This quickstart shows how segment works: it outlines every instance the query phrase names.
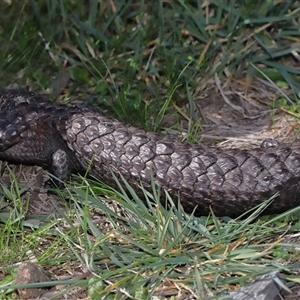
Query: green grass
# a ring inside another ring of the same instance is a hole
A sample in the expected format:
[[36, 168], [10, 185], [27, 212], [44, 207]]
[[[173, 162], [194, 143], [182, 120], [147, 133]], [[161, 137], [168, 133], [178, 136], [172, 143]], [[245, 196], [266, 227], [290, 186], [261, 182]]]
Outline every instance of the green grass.
[[[198, 218], [187, 215], [168, 198], [171, 208], [166, 210], [159, 200], [164, 198], [163, 194], [155, 196], [149, 194], [146, 203], [142, 202], [132, 189], [128, 196], [124, 192], [110, 191], [117, 203], [124, 208], [125, 216], [120, 216], [106, 206], [107, 198], [100, 196], [109, 189], [95, 182], [83, 181], [81, 187], [70, 186], [63, 198], [67, 197], [73, 202], [75, 211], [70, 215], [64, 214], [56, 221], [38, 226], [30, 233], [18, 236], [18, 244], [21, 249], [23, 241], [27, 246], [23, 250], [33, 249], [33, 241], [42, 240], [46, 246], [35, 247], [35, 255], [42, 266], [60, 266], [71, 271], [81, 265], [96, 275], [90, 279], [68, 281], [58, 280], [43, 285], [62, 285], [69, 284], [64, 292], [77, 286], [87, 286], [91, 299], [114, 298], [127, 300], [129, 294], [135, 299], [151, 299], [165, 287], [176, 283], [176, 289], [186, 293], [191, 291], [198, 298], [213, 298], [216, 293], [221, 294], [228, 290], [228, 286], [242, 286], [259, 275], [276, 271], [286, 272], [288, 280], [298, 282], [297, 276], [293, 276], [293, 271], [299, 269], [299, 264], [293, 262], [298, 260], [297, 243], [282, 243], [281, 239], [284, 234], [298, 232], [300, 222], [294, 221], [292, 228], [290, 224], [292, 219], [291, 215], [299, 216], [299, 207], [290, 212], [269, 218], [256, 219], [263, 207], [254, 210], [252, 215], [242, 220], [233, 220], [229, 218], [204, 217]], [[101, 211], [111, 223], [109, 229], [104, 230], [102, 222], [97, 222], [95, 211]], [[6, 227], [20, 231], [19, 224], [13, 225], [6, 221]], [[27, 258], [25, 254], [14, 258], [20, 260]], [[14, 268], [7, 268], [12, 273]], [[2, 291], [6, 290], [2, 283]], [[27, 287], [39, 286], [32, 284]], [[156, 206], [150, 205], [154, 201]], [[12, 233], [9, 238], [13, 239]]]
[[[282, 91], [281, 97], [274, 99], [274, 108], [285, 104], [285, 109], [297, 115], [299, 111], [299, 70], [294, 67], [295, 51], [299, 50], [299, 1], [251, 1], [218, 0], [204, 1], [158, 1], [150, 5], [148, 1], [41, 1], [32, 0], [25, 2], [0, 3], [1, 18], [0, 33], [1, 44], [0, 59], [1, 89], [14, 88], [30, 89], [62, 102], [85, 101], [100, 108], [107, 115], [148, 130], [175, 133], [179, 138], [196, 144], [201, 138], [202, 121], [195, 113], [196, 99], [199, 95], [199, 87], [207, 85], [217, 72], [222, 83], [232, 84], [240, 78], [248, 88], [255, 77], [267, 78]], [[208, 298], [213, 299], [250, 282], [258, 275], [280, 270], [287, 276], [289, 286], [298, 282], [296, 272], [299, 268], [296, 243], [281, 240], [285, 235], [297, 233], [299, 228], [299, 209], [276, 216], [257, 218], [260, 208], [246, 219], [217, 218], [213, 216], [198, 218], [187, 215], [162, 191], [147, 195], [146, 204], [128, 187], [130, 193], [118, 192], [98, 182], [81, 178], [71, 183], [66, 190], [60, 192], [61, 200], [70, 199], [67, 210], [58, 209], [61, 217], [54, 220], [28, 220], [20, 200], [22, 191], [11, 173], [11, 186], [2, 185], [0, 236], [0, 287], [5, 299], [12, 299], [12, 281], [16, 272], [16, 264], [34, 256], [45, 269], [55, 268], [59, 273], [74, 274], [89, 270], [93, 276], [79, 280], [64, 280], [59, 278], [51, 285], [66, 285], [61, 294], [79, 285], [87, 289], [91, 299], [165, 299], [168, 290], [175, 300], [177, 293], [185, 293], [199, 299]], [[62, 96], [59, 84], [52, 84], [63, 72], [63, 63], [67, 59], [68, 65], [66, 70], [72, 80]], [[124, 215], [118, 214], [107, 205], [107, 200], [114, 200], [123, 210]], [[160, 201], [166, 197], [172, 208], [166, 210]], [[100, 213], [109, 225], [106, 229], [101, 226]], [[13, 203], [13, 210], [6, 212], [7, 203]], [[48, 41], [51, 52], [44, 50]], [[49, 95], [50, 86], [56, 91]], [[182, 126], [184, 120], [188, 125]]]

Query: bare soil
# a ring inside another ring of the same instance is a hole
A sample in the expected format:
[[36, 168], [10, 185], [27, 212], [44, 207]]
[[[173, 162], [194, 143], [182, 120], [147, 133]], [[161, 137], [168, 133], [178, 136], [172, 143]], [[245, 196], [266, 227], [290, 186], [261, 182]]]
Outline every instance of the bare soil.
[[[194, 92], [196, 120], [202, 118], [201, 127], [201, 135], [202, 143], [211, 145], [213, 144], [222, 147], [246, 148], [259, 147], [263, 140], [270, 138], [286, 143], [290, 143], [296, 138], [298, 129], [298, 120], [291, 114], [277, 105], [282, 96], [278, 89], [265, 80], [257, 79], [247, 85], [247, 80], [231, 80], [221, 84], [219, 78], [216, 76], [204, 84], [198, 86]], [[43, 186], [48, 177], [42, 168], [34, 166], [23, 166], [9, 165], [17, 179], [19, 186], [25, 189], [22, 196], [25, 207], [29, 200], [28, 218], [44, 216], [50, 219], [57, 217], [57, 207], [62, 209], [65, 207], [57, 195], [48, 193]], [[87, 276], [86, 270], [78, 268], [71, 276], [68, 272], [62, 275], [63, 271], [53, 267], [48, 273], [52, 278]], [[186, 132], [192, 123], [188, 116], [189, 107], [181, 107], [183, 111], [181, 125]], [[294, 286], [291, 294], [284, 292], [284, 299], [289, 300], [300, 299], [300, 291], [299, 286]], [[8, 169], [2, 164], [2, 181], [7, 187], [11, 185]], [[81, 290], [72, 295], [68, 299], [83, 299], [87, 297], [86, 292]], [[166, 116], [166, 128], [174, 121], [171, 116]], [[122, 214], [120, 207], [115, 207], [116, 211]], [[103, 220], [109, 227], [109, 220]], [[300, 243], [300, 236], [295, 239]], [[184, 299], [188, 299], [188, 295], [184, 295]], [[178, 299], [183, 295], [177, 295]], [[170, 298], [169, 294], [164, 296]], [[98, 217], [103, 219], [103, 215]]]

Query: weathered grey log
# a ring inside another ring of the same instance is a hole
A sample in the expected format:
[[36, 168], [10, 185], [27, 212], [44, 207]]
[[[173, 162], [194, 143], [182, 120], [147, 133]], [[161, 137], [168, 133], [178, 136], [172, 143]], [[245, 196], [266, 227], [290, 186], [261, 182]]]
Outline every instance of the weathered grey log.
[[263, 275], [258, 277], [251, 283], [242, 288], [237, 291], [230, 293], [230, 297], [224, 298], [227, 300], [281, 300], [282, 298], [280, 294], [282, 288], [276, 283], [275, 279], [276, 277], [280, 280], [283, 279], [277, 271], [272, 273]]

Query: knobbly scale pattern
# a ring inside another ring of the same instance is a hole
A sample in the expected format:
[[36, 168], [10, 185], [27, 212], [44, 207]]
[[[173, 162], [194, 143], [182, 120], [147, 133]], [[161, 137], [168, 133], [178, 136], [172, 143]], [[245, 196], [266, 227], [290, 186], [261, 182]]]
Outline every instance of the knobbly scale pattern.
[[89, 171], [91, 175], [112, 186], [116, 186], [112, 173], [123, 178], [141, 194], [140, 185], [151, 191], [151, 178], [161, 188], [168, 191], [176, 202], [179, 196], [181, 204], [188, 213], [196, 209], [196, 215], [207, 215], [211, 209], [218, 215], [237, 216], [278, 193], [272, 204], [266, 209], [265, 213], [278, 213], [298, 205], [300, 197], [300, 144], [298, 140], [291, 144], [280, 144], [273, 140], [264, 142], [261, 148], [247, 150], [227, 149], [182, 143], [131, 126], [106, 117], [92, 107], [83, 105], [71, 107], [46, 100], [30, 92], [8, 90], [0, 93], [0, 159], [16, 163], [44, 165], [59, 179], [63, 181], [67, 180], [71, 173]]

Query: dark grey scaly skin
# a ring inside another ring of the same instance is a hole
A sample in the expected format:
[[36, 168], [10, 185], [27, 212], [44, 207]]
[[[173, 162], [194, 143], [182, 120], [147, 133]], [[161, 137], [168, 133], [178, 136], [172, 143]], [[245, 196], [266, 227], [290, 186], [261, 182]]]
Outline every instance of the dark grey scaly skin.
[[174, 200], [179, 196], [182, 205], [188, 214], [196, 208], [196, 215], [208, 215], [211, 206], [216, 215], [236, 217], [279, 192], [278, 196], [264, 213], [278, 213], [300, 205], [300, 144], [298, 140], [291, 145], [279, 144], [273, 140], [268, 140], [259, 148], [248, 150], [215, 148], [176, 142], [170, 139], [133, 127], [103, 116], [93, 108], [85, 106], [70, 107], [45, 100], [29, 92], [9, 91], [0, 92], [0, 159], [16, 163], [46, 165], [54, 175], [63, 181], [67, 180], [71, 172], [83, 171], [89, 168], [90, 174], [110, 185], [116, 186], [111, 173], [120, 174], [138, 191], [141, 184], [151, 192], [151, 177], [160, 186], [171, 194]]

